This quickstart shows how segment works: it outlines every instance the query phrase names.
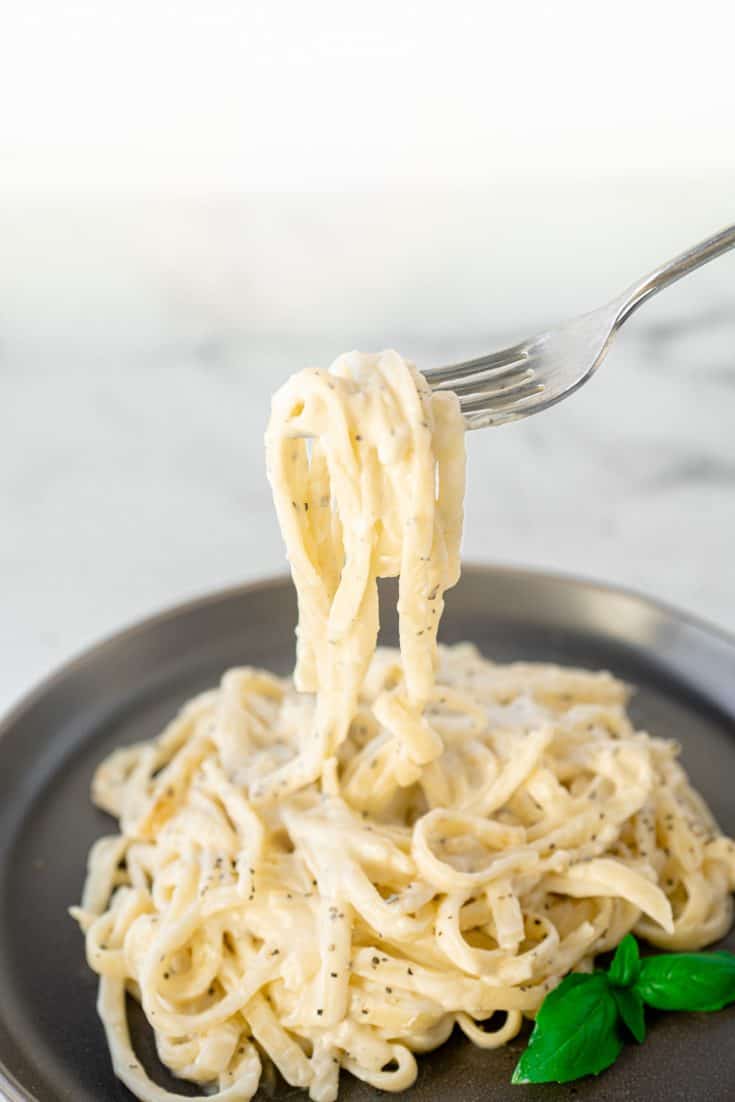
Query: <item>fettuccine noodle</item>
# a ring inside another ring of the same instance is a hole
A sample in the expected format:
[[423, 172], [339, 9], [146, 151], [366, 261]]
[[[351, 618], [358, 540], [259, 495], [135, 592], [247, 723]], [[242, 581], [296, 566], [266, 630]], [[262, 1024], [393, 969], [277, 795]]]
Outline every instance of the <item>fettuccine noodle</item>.
[[[609, 674], [532, 664], [495, 665], [469, 645], [436, 648], [444, 594], [458, 579], [464, 481], [464, 426], [455, 396], [432, 394], [422, 376], [396, 354], [341, 357], [328, 372], [310, 369], [292, 378], [275, 396], [266, 440], [269, 477], [299, 599], [298, 653], [293, 682], [250, 667], [227, 671], [218, 687], [192, 700], [157, 739], [115, 751], [96, 771], [92, 798], [120, 822], [119, 833], [99, 840], [91, 851], [83, 902], [73, 913], [85, 933], [88, 964], [100, 975], [99, 1006], [117, 1076], [143, 1101], [164, 1102], [181, 1097], [155, 1085], [133, 1050], [126, 1015], [126, 992], [138, 999], [154, 1032], [160, 1059], [175, 1075], [202, 1085], [202, 1098], [249, 1100], [271, 1067], [318, 1102], [336, 1099], [341, 1069], [382, 1090], [403, 1091], [416, 1079], [416, 1055], [443, 1044], [456, 1023], [473, 1043], [491, 1049], [508, 1042], [566, 972], [588, 968], [630, 930], [663, 949], [697, 948], [722, 936], [731, 925], [735, 851], [678, 764], [676, 744], [634, 729], [626, 712], [627, 688]], [[399, 576], [400, 650], [378, 649], [378, 578]]]

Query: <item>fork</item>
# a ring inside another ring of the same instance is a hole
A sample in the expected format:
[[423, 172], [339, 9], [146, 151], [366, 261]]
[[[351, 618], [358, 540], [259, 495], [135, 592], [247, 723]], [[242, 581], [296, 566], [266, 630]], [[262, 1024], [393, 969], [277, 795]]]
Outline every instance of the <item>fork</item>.
[[555, 328], [488, 355], [450, 366], [426, 371], [425, 376], [433, 390], [450, 390], [458, 394], [467, 429], [473, 429], [510, 422], [544, 410], [570, 395], [587, 381], [601, 364], [617, 331], [639, 306], [659, 292], [704, 264], [735, 247], [735, 225], [731, 225], [661, 266], [625, 290], [620, 296], [596, 310], [576, 317]]

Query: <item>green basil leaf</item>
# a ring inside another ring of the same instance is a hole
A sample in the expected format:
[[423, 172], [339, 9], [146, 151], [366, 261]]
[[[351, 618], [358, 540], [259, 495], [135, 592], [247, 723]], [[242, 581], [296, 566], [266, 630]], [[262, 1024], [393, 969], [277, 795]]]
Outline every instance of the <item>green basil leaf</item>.
[[642, 1043], [645, 1039], [646, 1032], [643, 1000], [640, 995], [635, 989], [628, 987], [611, 987], [612, 994], [615, 1000], [620, 1017], [637, 1042]]
[[700, 1011], [712, 1011], [721, 1009], [735, 1000], [735, 955], [728, 952], [667, 954], [646, 958], [641, 963], [640, 974], [635, 984], [635, 989], [649, 1006], [663, 1010]]
[[597, 1074], [612, 1064], [619, 1054], [623, 1044], [618, 1025], [618, 1010], [605, 974], [570, 974], [543, 1002], [527, 1047], [517, 1065], [512, 1078], [513, 1083], [567, 1082], [589, 1074]]
[[628, 934], [618, 946], [608, 971], [608, 977], [611, 984], [621, 987], [630, 987], [638, 978], [640, 967], [640, 960], [637, 942], [632, 934]]

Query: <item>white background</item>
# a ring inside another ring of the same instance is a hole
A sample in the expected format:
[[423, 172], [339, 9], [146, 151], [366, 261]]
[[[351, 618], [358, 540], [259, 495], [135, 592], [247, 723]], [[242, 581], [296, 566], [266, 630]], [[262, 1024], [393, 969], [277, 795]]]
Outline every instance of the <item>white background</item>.
[[[193, 593], [282, 569], [283, 557], [264, 479], [261, 446], [269, 393], [285, 375], [308, 362], [327, 363], [344, 348], [396, 346], [424, 366], [481, 350], [597, 304], [648, 268], [725, 223], [735, 221], [735, 93], [732, 4], [556, 3], [247, 2], [5, 3], [0, 2], [0, 709], [63, 657], [131, 619]], [[601, 375], [571, 402], [527, 423], [472, 437], [466, 549], [469, 557], [552, 567], [632, 584], [735, 629], [732, 544], [735, 533], [735, 257], [718, 262], [647, 307], [622, 335]]]
[[25, 3], [5, 6], [0, 54], [3, 188], [28, 193], [159, 191], [164, 194], [379, 187], [486, 182], [501, 178], [682, 174], [709, 176], [733, 169], [732, 10], [727, 3], [623, 0], [607, 5], [565, 0], [501, 4], [486, 0], [376, 0], [364, 5], [341, 0], [220, 2], [146, 0]]

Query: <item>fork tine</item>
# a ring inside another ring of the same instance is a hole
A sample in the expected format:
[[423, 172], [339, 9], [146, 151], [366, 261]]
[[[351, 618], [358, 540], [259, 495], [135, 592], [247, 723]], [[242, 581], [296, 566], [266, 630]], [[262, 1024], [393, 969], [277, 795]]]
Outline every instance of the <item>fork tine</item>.
[[534, 401], [536, 396], [531, 395], [524, 399], [507, 403], [502, 409], [493, 407], [479, 409], [478, 411], [464, 414], [465, 424], [468, 430], [472, 430], [490, 426], [498, 426], [522, 419], [530, 413], [534, 412], [539, 408], [544, 408], [544, 405], [540, 405]]
[[531, 394], [521, 399], [504, 402], [498, 406], [482, 407], [476, 411], [463, 413], [465, 424], [469, 430], [495, 425], [501, 425], [521, 419], [529, 414], [545, 407], [549, 404], [554, 404], [554, 400], [547, 402], [539, 399], [538, 395]]
[[456, 382], [469, 376], [498, 372], [503, 369], [516, 367], [524, 363], [528, 356], [524, 345], [517, 344], [492, 354], [465, 361], [451, 367], [439, 368], [430, 370], [425, 373], [427, 380], [433, 389], [455, 389]]
[[500, 411], [515, 405], [528, 398], [541, 394], [545, 389], [544, 384], [531, 378], [525, 384], [471, 395], [465, 398], [460, 399], [460, 408], [464, 415], [494, 410]]
[[485, 395], [489, 396], [511, 389], [533, 379], [535, 373], [532, 367], [527, 366], [523, 368], [516, 365], [498, 371], [490, 376], [485, 375], [477, 377], [473, 376], [464, 382], [458, 384], [451, 388], [460, 398]]

